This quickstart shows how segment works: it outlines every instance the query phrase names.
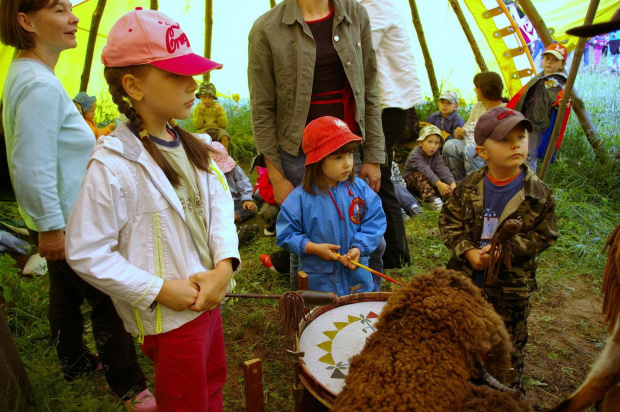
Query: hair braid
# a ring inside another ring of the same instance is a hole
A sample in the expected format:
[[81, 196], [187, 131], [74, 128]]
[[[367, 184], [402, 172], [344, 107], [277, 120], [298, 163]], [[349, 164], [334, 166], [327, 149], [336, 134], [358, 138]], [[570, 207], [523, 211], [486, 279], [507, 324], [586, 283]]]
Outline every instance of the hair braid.
[[[140, 133], [144, 129], [144, 125], [141, 117], [133, 107], [125, 100], [128, 96], [122, 85], [122, 79], [124, 75], [131, 74], [137, 77], [150, 67], [144, 64], [140, 66], [132, 66], [116, 68], [106, 67], [104, 70], [104, 76], [109, 86], [109, 90], [112, 97], [112, 101], [117, 105], [119, 111], [126, 116], [133, 127]], [[181, 182], [180, 175], [171, 165], [156, 145], [149, 137], [145, 138], [139, 137], [139, 138], [147, 152], [152, 156], [155, 161], [162, 170], [173, 187], [177, 187]]]

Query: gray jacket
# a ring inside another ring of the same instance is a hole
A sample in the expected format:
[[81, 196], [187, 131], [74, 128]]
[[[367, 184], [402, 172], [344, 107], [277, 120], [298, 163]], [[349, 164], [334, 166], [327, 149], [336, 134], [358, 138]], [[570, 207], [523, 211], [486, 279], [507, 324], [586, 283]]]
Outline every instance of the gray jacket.
[[434, 187], [440, 179], [443, 183], [450, 184], [455, 181], [450, 169], [446, 166], [439, 151], [433, 154], [430, 158], [425, 155], [419, 146], [411, 151], [404, 167], [403, 175], [405, 178], [416, 171], [421, 171]]
[[[256, 20], [249, 34], [248, 73], [253, 133], [258, 151], [265, 156], [282, 171], [279, 148], [294, 156], [299, 155], [303, 131], [306, 123], [311, 98], [316, 52], [315, 42], [296, 0], [285, 0]], [[370, 21], [366, 9], [355, 0], [332, 0], [334, 12], [333, 44], [341, 60], [353, 93], [356, 107], [355, 118], [363, 135], [364, 162], [384, 164], [386, 159], [384, 138], [381, 125], [380, 108], [376, 80], [377, 70], [375, 53], [372, 44]]]

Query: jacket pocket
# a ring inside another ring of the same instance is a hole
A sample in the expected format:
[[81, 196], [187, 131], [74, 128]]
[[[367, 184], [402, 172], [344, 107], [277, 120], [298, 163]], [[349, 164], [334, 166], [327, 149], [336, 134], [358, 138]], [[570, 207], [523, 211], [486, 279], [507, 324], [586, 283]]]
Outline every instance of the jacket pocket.
[[300, 258], [299, 270], [302, 270], [308, 273], [320, 273], [325, 274], [334, 273], [334, 270], [336, 261], [326, 261], [315, 255], [308, 255]]

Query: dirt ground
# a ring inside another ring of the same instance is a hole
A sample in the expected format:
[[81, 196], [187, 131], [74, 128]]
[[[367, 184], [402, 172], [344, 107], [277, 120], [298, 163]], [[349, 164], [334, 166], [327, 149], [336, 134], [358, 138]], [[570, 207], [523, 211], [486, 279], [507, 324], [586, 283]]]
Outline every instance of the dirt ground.
[[533, 309], [530, 317], [526, 364], [525, 372], [529, 377], [527, 395], [537, 410], [543, 410], [557, 403], [575, 390], [585, 378], [591, 366], [602, 349], [607, 334], [601, 313], [602, 297], [597, 286], [592, 285], [584, 274], [573, 280], [566, 280], [556, 287], [554, 293], [547, 293], [544, 298], [537, 294], [534, 299]]
[[[607, 334], [601, 313], [602, 297], [597, 286], [592, 285], [584, 274], [573, 280], [565, 279], [543, 293], [536, 293], [533, 299], [533, 308], [530, 317], [528, 351], [526, 366], [527, 397], [535, 410], [544, 410], [554, 405], [571, 393], [581, 384], [601, 349]], [[282, 349], [274, 352], [275, 348], [292, 348], [280, 334], [276, 311], [262, 307], [261, 319], [252, 324], [246, 324], [243, 330], [226, 331], [229, 373], [225, 396], [227, 411], [244, 411], [245, 406], [242, 362], [258, 356], [263, 360], [263, 379], [266, 410], [293, 411], [290, 388], [294, 378], [291, 360]], [[243, 351], [245, 358], [238, 357], [241, 348], [251, 349]], [[266, 340], [265, 334], [272, 336]]]

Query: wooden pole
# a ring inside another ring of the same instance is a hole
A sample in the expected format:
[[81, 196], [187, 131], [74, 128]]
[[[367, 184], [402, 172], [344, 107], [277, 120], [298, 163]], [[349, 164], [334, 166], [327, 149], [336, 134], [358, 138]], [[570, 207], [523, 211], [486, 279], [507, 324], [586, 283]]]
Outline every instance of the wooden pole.
[[274, 0], [270, 0], [270, 8], [272, 8], [276, 6], [276, 1]]
[[424, 58], [425, 62], [425, 65], [429, 79], [431, 89], [433, 96], [437, 97], [439, 94], [439, 90], [433, 65], [426, 41], [419, 14], [415, 0], [409, 0], [412, 16], [412, 21], [417, 34]]
[[[212, 28], [213, 30], [213, 0], [206, 0], [205, 5], [205, 35], [204, 56], [209, 59], [211, 58]], [[210, 78], [210, 73], [208, 72], [203, 75], [203, 80], [208, 82]]]
[[104, 9], [106, 4], [106, 0], [98, 0], [96, 8], [91, 20], [91, 24], [89, 34], [83, 70], [81, 77], [80, 87], [79, 91], [87, 91], [92, 63], [95, 45], [98, 33], [98, 30]]
[[[589, 143], [590, 144], [599, 163], [604, 163], [606, 159], [606, 155], [602, 140], [597, 134], [596, 129], [591, 120], [583, 102], [574, 88], [572, 94], [572, 108], [575, 113]], [[546, 25], [530, 0], [518, 0], [523, 10], [536, 30], [545, 47], [554, 42]], [[558, 117], [556, 121], [562, 122], [562, 119]], [[596, 2], [598, 7], [599, 0], [592, 0]]]
[[246, 412], [264, 412], [263, 386], [262, 383], [262, 364], [260, 359], [256, 358], [243, 363], [244, 373], [244, 380], [246, 403]]
[[[586, 38], [581, 38], [578, 42], [577, 47], [574, 53], [573, 61], [567, 82], [564, 88], [564, 93], [559, 106], [557, 115], [553, 130], [547, 146], [546, 153], [538, 175], [541, 180], [544, 180], [546, 175], [547, 170], [555, 151], [556, 146], [570, 99], [574, 84], [575, 78], [579, 69], [579, 64], [585, 49]], [[583, 24], [590, 24], [592, 20], [588, 21]], [[592, 0], [593, 2], [598, 0]]]
[[153, 10], [158, 10], [158, 0], [150, 0], [150, 9]]
[[471, 47], [476, 61], [481, 71], [484, 72], [488, 71], [486, 64], [471, 30], [468, 24], [461, 8], [457, 0], [449, 0], [466, 37]]

